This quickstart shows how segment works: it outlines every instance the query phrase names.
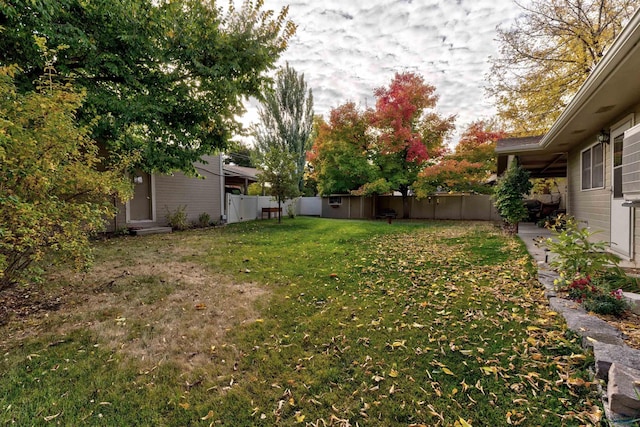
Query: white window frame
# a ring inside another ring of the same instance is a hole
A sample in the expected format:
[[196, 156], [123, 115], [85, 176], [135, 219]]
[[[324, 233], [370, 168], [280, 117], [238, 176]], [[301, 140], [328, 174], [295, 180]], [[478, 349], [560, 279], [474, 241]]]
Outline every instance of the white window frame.
[[[604, 144], [597, 142], [580, 152], [580, 169], [581, 187], [581, 191], [590, 191], [605, 188], [605, 155]], [[596, 147], [600, 147], [601, 157], [600, 167], [601, 171], [600, 176], [601, 185], [597, 186], [594, 186], [594, 172], [596, 164], [594, 164], [594, 152]], [[584, 163], [584, 156], [586, 152], [589, 152], [589, 182], [587, 183], [584, 182], [586, 165]]]

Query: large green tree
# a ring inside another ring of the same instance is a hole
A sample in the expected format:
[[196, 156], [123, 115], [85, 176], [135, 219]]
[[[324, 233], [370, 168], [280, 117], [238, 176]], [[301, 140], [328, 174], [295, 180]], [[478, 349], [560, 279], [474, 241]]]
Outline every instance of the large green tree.
[[14, 83], [15, 67], [0, 67], [0, 169], [0, 291], [14, 284], [38, 278], [39, 264], [50, 252], [57, 252], [56, 260], [71, 261], [79, 267], [92, 258], [89, 238], [92, 234], [103, 229], [105, 218], [114, 214], [114, 200], [123, 201], [131, 195], [131, 185], [124, 175], [125, 162], [117, 169], [101, 164], [96, 143], [90, 137], [90, 128], [76, 125], [75, 115], [81, 105], [83, 94], [73, 89], [71, 85], [58, 85], [52, 75], [36, 81], [37, 86], [32, 92], [20, 93]]
[[328, 123], [323, 118], [318, 117], [315, 124], [315, 135], [313, 145], [308, 155], [313, 177], [318, 183], [319, 193], [323, 195], [336, 194], [345, 194], [358, 189], [366, 183], [372, 181], [375, 176], [375, 167], [369, 160], [368, 155], [371, 139], [367, 114], [358, 110], [354, 102], [349, 102], [331, 110]]
[[377, 88], [375, 94], [377, 99], [375, 110], [371, 112], [370, 117], [374, 138], [369, 150], [372, 161], [376, 166], [377, 179], [364, 184], [358, 191], [358, 194], [372, 194], [393, 191], [401, 192], [403, 200], [403, 217], [408, 218], [410, 213], [408, 199], [409, 190], [430, 157], [439, 155], [445, 138], [453, 128], [454, 116], [443, 117], [434, 110], [439, 96], [435, 94], [435, 87], [424, 82], [422, 77], [414, 73], [397, 73], [388, 87]]
[[495, 97], [500, 117], [506, 124], [511, 134], [524, 136], [541, 134], [547, 131], [588, 76], [638, 6], [637, 0], [533, 0], [526, 3], [517, 3], [523, 12], [509, 28], [498, 28], [499, 55], [491, 60], [492, 67], [488, 77], [488, 93]]
[[272, 150], [275, 145], [292, 154], [294, 158], [298, 177], [298, 188], [301, 192], [304, 188], [304, 182], [303, 178], [307, 152], [311, 147], [311, 136], [314, 118], [312, 90], [308, 89], [303, 74], [299, 74], [287, 63], [277, 74], [274, 88], [266, 91], [259, 113], [260, 119], [254, 130], [255, 144], [259, 157]]
[[268, 72], [286, 46], [296, 27], [287, 18], [287, 8], [274, 15], [272, 11], [262, 10], [263, 0], [245, 0], [240, 8], [220, 9], [213, 0], [180, 0], [164, 1], [144, 0], [94, 1], [72, 0], [6, 0], [0, 2], [0, 65], [16, 64], [24, 71], [17, 79], [18, 90], [25, 92], [33, 90], [33, 83], [43, 71], [45, 64], [34, 42], [34, 35], [46, 38], [49, 46], [65, 46], [57, 55], [55, 69], [61, 77], [73, 76], [77, 85], [86, 90], [86, 100], [76, 114], [81, 123], [95, 122], [92, 137], [112, 153], [141, 152], [142, 156], [139, 166], [148, 171], [167, 172], [178, 169], [195, 174], [192, 163], [204, 155], [225, 147], [227, 140], [239, 126], [235, 118], [242, 110], [242, 97], [260, 95]]

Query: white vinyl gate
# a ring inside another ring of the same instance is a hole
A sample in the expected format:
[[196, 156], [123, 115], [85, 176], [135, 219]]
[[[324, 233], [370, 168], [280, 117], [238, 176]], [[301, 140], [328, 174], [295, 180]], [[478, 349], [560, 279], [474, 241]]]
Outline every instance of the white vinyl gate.
[[[227, 199], [225, 208], [227, 219], [227, 223], [233, 223], [258, 219], [262, 218], [262, 208], [271, 207], [277, 208], [277, 202], [271, 196], [251, 196], [227, 194]], [[321, 210], [321, 198], [317, 197], [306, 197], [292, 200], [288, 200], [282, 204], [282, 215], [287, 216], [289, 205], [293, 205], [295, 215], [320, 216]], [[275, 215], [272, 212], [271, 217]]]
[[226, 213], [228, 223], [233, 223], [245, 221], [254, 220], [258, 217], [256, 216], [258, 201], [256, 196], [248, 196], [227, 194]]

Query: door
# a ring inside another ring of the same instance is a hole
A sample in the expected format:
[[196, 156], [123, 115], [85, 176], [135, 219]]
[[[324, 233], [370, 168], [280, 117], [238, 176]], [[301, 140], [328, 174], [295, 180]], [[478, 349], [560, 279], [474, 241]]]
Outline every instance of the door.
[[629, 118], [612, 128], [610, 136], [610, 141], [612, 164], [612, 190], [611, 195], [610, 218], [611, 223], [610, 230], [610, 246], [612, 251], [624, 258], [628, 259], [632, 258], [633, 236], [633, 217], [634, 209], [622, 206], [624, 199], [622, 191], [622, 158], [624, 131], [632, 127], [632, 117]]
[[129, 202], [128, 217], [128, 221], [134, 222], [139, 221], [153, 221], [153, 205], [152, 176], [146, 172], [137, 171], [133, 177], [134, 193], [133, 197]]

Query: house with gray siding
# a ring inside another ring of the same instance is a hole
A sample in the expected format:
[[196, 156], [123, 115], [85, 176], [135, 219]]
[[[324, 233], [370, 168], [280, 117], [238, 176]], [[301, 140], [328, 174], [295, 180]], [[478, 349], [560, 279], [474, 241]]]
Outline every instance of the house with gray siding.
[[222, 161], [220, 156], [203, 156], [204, 162], [199, 162], [194, 165], [200, 177], [189, 177], [178, 171], [170, 175], [154, 174], [138, 171], [131, 177], [134, 188], [133, 198], [124, 204], [118, 204], [118, 213], [107, 225], [107, 231], [114, 231], [126, 228], [134, 229], [159, 227], [168, 225], [167, 214], [183, 207], [189, 222], [197, 223], [199, 216], [206, 212], [214, 223], [222, 220], [224, 204], [224, 177]]
[[568, 184], [566, 206], [567, 213], [598, 233], [593, 237], [609, 242], [611, 251], [620, 256], [626, 266], [640, 267], [640, 216], [635, 212], [640, 205], [640, 107], [640, 10], [638, 10], [546, 135], [532, 138], [512, 138], [499, 141], [496, 150], [499, 156], [499, 171], [505, 169], [508, 162], [515, 159], [535, 177], [566, 176]]

